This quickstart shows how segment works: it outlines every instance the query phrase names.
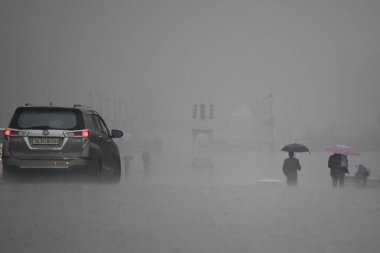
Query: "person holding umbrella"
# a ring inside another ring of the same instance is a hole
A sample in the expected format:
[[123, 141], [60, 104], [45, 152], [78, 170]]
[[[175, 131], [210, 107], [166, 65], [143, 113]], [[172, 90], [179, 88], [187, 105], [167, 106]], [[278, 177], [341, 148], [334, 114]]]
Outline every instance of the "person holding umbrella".
[[328, 162], [328, 166], [330, 169], [330, 175], [332, 179], [332, 184], [335, 189], [339, 185], [340, 189], [344, 187], [344, 183], [345, 175], [349, 173], [348, 166], [348, 162], [347, 155], [359, 155], [359, 152], [355, 151], [352, 147], [344, 145], [335, 145], [326, 149], [328, 152], [333, 153], [329, 158]]
[[300, 163], [298, 159], [294, 157], [294, 153], [297, 152], [308, 152], [310, 153], [309, 149], [305, 146], [300, 144], [294, 143], [293, 144], [289, 144], [283, 147], [282, 150], [288, 152], [289, 157], [284, 160], [282, 169], [284, 174], [287, 178], [287, 185], [290, 186], [297, 186], [298, 182], [298, 173], [301, 169], [301, 167]]
[[344, 187], [344, 181], [346, 172], [347, 173], [349, 173], [348, 168], [348, 163], [347, 156], [340, 154], [334, 153], [334, 154], [330, 156], [328, 162], [328, 166], [330, 169], [330, 175], [332, 179], [332, 184], [335, 189], [339, 185], [340, 189]]
[[300, 163], [298, 159], [294, 157], [294, 152], [289, 152], [289, 157], [284, 160], [282, 170], [284, 171], [283, 172], [287, 178], [287, 185], [290, 186], [297, 186], [298, 182], [298, 170], [302, 170], [301, 169]]

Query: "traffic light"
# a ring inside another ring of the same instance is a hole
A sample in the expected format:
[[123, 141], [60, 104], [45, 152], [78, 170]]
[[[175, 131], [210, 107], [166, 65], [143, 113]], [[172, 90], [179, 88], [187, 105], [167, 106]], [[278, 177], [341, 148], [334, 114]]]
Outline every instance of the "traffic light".
[[214, 104], [210, 104], [209, 107], [209, 118], [210, 120], [214, 118]]
[[193, 107], [193, 111], [192, 118], [195, 119], [197, 118], [197, 104], [194, 104]]

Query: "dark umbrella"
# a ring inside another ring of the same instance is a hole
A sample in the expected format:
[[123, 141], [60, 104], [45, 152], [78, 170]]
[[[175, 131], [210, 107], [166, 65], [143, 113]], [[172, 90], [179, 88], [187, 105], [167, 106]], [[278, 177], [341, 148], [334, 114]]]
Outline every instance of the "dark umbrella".
[[309, 149], [304, 145], [295, 143], [291, 144], [289, 144], [284, 146], [281, 150], [282, 151], [288, 152], [292, 152], [296, 153], [297, 152], [299, 153], [304, 152], [308, 152], [310, 153]]

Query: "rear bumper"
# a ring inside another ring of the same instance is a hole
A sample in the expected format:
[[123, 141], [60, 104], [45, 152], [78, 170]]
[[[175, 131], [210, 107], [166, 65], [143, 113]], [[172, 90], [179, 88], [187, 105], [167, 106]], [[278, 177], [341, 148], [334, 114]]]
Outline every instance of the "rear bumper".
[[99, 173], [89, 165], [89, 161], [84, 159], [77, 159], [68, 161], [40, 160], [31, 160], [11, 159], [3, 157], [3, 168], [1, 178], [2, 182], [28, 182], [26, 183], [34, 182], [38, 183], [47, 182], [99, 182]]
[[58, 160], [36, 159], [19, 159], [11, 157], [3, 157], [2, 163], [4, 167], [12, 167], [22, 169], [35, 169], [68, 170], [73, 170], [81, 168], [86, 168], [90, 166], [90, 160], [88, 159], [81, 158], [66, 160]]

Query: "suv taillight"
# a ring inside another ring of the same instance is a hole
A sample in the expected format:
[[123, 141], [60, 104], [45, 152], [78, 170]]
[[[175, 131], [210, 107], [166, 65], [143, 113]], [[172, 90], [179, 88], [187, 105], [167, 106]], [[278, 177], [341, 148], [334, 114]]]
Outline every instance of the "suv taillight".
[[6, 128], [4, 131], [4, 135], [5, 137], [14, 136], [25, 136], [27, 135], [27, 131], [18, 130], [14, 129]]
[[76, 131], [68, 131], [64, 133], [66, 137], [83, 137], [87, 138], [90, 137], [90, 130], [86, 129], [82, 130]]

